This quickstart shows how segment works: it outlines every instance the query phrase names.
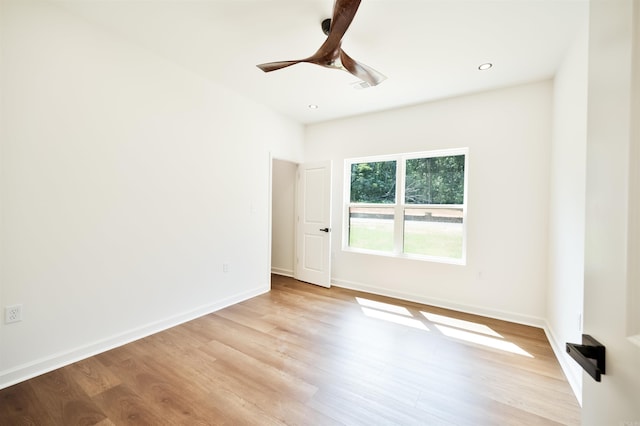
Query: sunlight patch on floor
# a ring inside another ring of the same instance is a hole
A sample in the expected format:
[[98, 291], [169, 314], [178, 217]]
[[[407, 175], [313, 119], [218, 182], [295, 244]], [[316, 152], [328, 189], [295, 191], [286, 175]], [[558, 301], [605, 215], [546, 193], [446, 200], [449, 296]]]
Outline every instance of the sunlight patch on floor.
[[431, 331], [424, 321], [426, 320], [445, 336], [451, 338], [465, 342], [524, 356], [534, 358], [531, 354], [515, 344], [504, 339], [504, 337], [487, 325], [432, 313], [420, 311], [421, 317], [416, 318], [407, 308], [400, 306], [359, 297], [355, 298], [364, 314], [369, 317], [426, 331]]
[[409, 310], [403, 307], [373, 300], [356, 297], [357, 302], [362, 306], [378, 310], [411, 317], [412, 315]]
[[531, 354], [527, 352], [514, 343], [504, 340], [499, 339], [454, 328], [443, 325], [436, 324], [435, 327], [445, 336], [495, 349], [504, 351], [533, 358]]
[[373, 318], [379, 319], [398, 324], [415, 328], [426, 331], [430, 331], [425, 324], [419, 320], [412, 318], [392, 313], [369, 308], [363, 306], [361, 308], [363, 313], [367, 316]]
[[436, 323], [453, 327], [471, 332], [502, 338], [504, 337], [491, 328], [485, 325], [473, 322], [458, 319], [450, 317], [421, 311], [421, 314], [430, 321]]

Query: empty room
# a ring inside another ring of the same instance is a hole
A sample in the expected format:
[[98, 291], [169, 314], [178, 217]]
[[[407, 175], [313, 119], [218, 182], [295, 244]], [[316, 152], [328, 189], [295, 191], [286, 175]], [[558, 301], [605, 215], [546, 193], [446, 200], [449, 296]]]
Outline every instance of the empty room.
[[640, 0], [0, 0], [0, 425], [142, 424], [459, 425], [640, 425], [640, 67]]

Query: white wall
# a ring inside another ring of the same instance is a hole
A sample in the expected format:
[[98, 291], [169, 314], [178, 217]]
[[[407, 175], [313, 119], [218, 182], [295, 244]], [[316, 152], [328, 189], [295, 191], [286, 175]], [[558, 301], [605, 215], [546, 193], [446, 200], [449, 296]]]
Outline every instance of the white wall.
[[576, 39], [556, 74], [554, 81], [553, 124], [553, 136], [551, 150], [549, 230], [549, 266], [546, 315], [550, 341], [576, 396], [581, 400], [582, 390], [582, 369], [566, 354], [565, 342], [580, 343], [583, 307], [584, 260], [585, 205], [587, 104], [588, 36], [586, 25]]
[[[334, 284], [541, 326], [545, 315], [547, 271], [547, 231], [552, 88], [550, 80], [386, 112], [308, 126], [305, 132], [305, 161], [334, 160], [333, 219], [334, 228], [332, 246], [334, 256], [332, 279]], [[469, 147], [468, 237], [467, 265], [463, 266], [360, 254], [342, 251], [341, 242], [343, 216], [343, 162], [345, 158], [440, 149]]]
[[280, 275], [293, 276], [294, 272], [295, 242], [295, 209], [297, 164], [292, 162], [274, 159], [272, 173], [272, 250], [271, 271]]
[[[269, 290], [269, 152], [281, 159], [302, 160], [302, 127], [242, 97], [75, 18], [48, 2], [18, 0], [1, 2], [1, 74], [2, 111], [1, 146], [0, 305], [23, 304], [24, 321], [0, 327], [0, 387], [235, 302]], [[230, 264], [230, 272], [222, 273], [222, 263]]]

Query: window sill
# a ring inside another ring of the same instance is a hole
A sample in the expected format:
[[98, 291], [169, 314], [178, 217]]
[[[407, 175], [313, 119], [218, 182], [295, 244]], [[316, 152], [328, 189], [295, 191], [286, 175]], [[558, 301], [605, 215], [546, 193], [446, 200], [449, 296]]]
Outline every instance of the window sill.
[[353, 248], [349, 247], [343, 247], [342, 251], [346, 253], [350, 253], [368, 255], [379, 256], [398, 259], [420, 261], [424, 262], [450, 264], [462, 266], [466, 266], [466, 259], [455, 259], [432, 256], [427, 256], [408, 254], [400, 254]]

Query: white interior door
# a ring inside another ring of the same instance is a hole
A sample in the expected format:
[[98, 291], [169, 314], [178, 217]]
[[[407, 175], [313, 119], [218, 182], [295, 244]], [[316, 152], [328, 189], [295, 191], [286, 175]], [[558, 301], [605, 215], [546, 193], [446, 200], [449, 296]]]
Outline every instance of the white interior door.
[[583, 378], [583, 401], [582, 424], [589, 426], [613, 425], [618, 426], [640, 426], [640, 270], [640, 165], [640, 123], [637, 116], [640, 111], [640, 45], [633, 43], [640, 40], [640, 0], [592, 0], [590, 4], [589, 45], [589, 98], [587, 155], [584, 316], [584, 331], [606, 347], [606, 372], [599, 383], [585, 374]]
[[295, 279], [330, 288], [331, 267], [331, 162], [321, 162], [323, 163], [302, 164], [298, 166], [296, 247]]

